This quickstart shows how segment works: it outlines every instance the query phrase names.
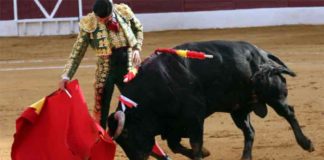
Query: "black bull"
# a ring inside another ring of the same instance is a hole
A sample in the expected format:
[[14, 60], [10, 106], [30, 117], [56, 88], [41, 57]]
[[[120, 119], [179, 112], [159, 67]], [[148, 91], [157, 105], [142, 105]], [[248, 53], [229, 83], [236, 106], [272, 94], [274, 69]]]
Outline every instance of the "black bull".
[[[203, 52], [214, 56], [214, 58], [202, 60], [184, 58], [169, 54], [154, 54], [142, 63], [136, 78], [127, 84], [122, 94], [139, 104], [136, 108], [128, 109], [124, 112], [118, 111], [110, 116], [108, 122], [111, 134], [118, 132], [117, 142], [123, 149], [130, 159], [147, 159], [154, 143], [154, 136], [160, 135], [167, 140], [168, 145], [173, 152], [180, 153], [194, 159], [200, 159], [210, 153], [203, 146], [203, 139], [204, 119], [215, 112], [229, 112], [237, 127], [241, 129], [244, 135], [244, 147], [242, 159], [251, 159], [254, 136], [254, 130], [250, 121], [250, 112], [254, 111], [259, 117], [265, 117], [267, 113], [266, 104], [272, 107], [278, 114], [286, 119], [291, 126], [298, 144], [304, 149], [310, 151], [314, 150], [312, 143], [303, 133], [295, 116], [293, 107], [287, 104], [286, 98], [288, 93], [285, 79], [282, 74], [296, 76], [279, 58], [246, 42], [210, 41], [181, 44], [174, 48]], [[180, 143], [182, 137], [189, 137], [191, 149], [184, 148]], [[121, 103], [117, 109], [120, 110]]]

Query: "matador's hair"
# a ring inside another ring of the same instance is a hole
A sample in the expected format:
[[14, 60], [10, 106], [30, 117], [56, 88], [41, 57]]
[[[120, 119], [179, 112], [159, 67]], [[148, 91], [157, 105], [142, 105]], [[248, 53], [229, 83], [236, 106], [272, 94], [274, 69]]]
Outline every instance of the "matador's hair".
[[98, 17], [103, 18], [108, 16], [112, 14], [112, 12], [113, 6], [111, 1], [109, 0], [96, 0], [93, 6], [93, 11]]

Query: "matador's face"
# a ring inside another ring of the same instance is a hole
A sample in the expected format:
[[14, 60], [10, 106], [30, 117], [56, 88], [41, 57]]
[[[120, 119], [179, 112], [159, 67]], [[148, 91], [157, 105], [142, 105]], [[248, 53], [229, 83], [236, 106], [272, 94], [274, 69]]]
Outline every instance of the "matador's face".
[[101, 18], [102, 17], [98, 17], [98, 19], [101, 23], [105, 23], [105, 24], [110, 22], [111, 20], [112, 22], [112, 15], [109, 15], [109, 16]]

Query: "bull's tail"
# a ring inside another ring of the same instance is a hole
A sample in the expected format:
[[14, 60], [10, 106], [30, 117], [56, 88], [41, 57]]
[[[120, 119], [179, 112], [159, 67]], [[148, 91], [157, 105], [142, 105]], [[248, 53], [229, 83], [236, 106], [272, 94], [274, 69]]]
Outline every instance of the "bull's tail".
[[267, 53], [267, 57], [273, 62], [277, 63], [280, 66], [274, 67], [272, 68], [274, 69], [272, 69], [274, 73], [280, 73], [289, 75], [293, 77], [297, 76], [296, 75], [296, 73], [294, 72], [285, 65], [279, 58], [274, 55], [270, 53]]

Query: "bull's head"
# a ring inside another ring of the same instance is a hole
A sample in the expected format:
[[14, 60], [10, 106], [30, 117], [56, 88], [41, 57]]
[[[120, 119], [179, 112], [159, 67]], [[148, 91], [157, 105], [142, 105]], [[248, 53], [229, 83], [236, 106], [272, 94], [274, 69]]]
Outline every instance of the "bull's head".
[[142, 159], [140, 160], [148, 159], [148, 157], [151, 151], [151, 149], [154, 143], [154, 137], [152, 138], [145, 136], [145, 132], [143, 135], [143, 130], [134, 123], [131, 121], [127, 121], [127, 119], [125, 113], [121, 111], [116, 111], [118, 112], [113, 113], [109, 116], [108, 121], [109, 133], [113, 138], [122, 148], [130, 160], [131, 159]]

